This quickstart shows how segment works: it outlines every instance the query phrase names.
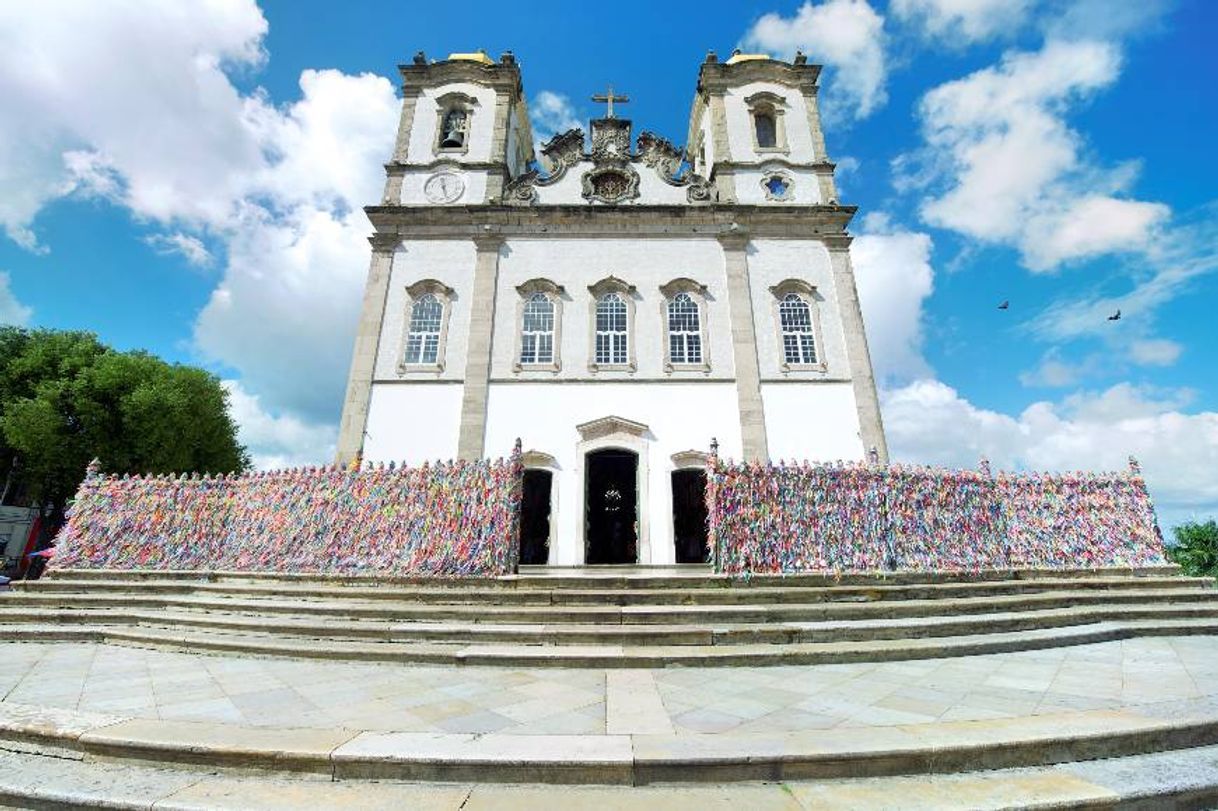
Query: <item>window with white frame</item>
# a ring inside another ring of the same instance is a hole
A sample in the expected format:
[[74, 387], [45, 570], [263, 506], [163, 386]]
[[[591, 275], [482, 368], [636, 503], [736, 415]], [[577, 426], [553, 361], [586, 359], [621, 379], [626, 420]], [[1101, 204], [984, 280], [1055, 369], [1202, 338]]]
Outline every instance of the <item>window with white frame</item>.
[[595, 342], [595, 362], [599, 365], [624, 365], [628, 363], [628, 310], [627, 305], [621, 294], [614, 292], [603, 295], [598, 299], [596, 307]]
[[807, 300], [797, 292], [790, 292], [783, 296], [779, 305], [779, 313], [784, 362], [789, 365], [812, 365], [818, 362], [817, 357], [813, 317], [811, 308]]
[[406, 320], [398, 371], [402, 374], [443, 371], [444, 364], [447, 322], [454, 291], [440, 281], [433, 279], [425, 279], [406, 287]]
[[403, 362], [408, 365], [438, 364], [441, 332], [444, 310], [443, 304], [434, 294], [428, 293], [415, 300], [411, 309], [411, 315], [405, 353]]
[[682, 292], [669, 300], [667, 307], [669, 354], [669, 362], [674, 365], [701, 364], [703, 360], [703, 354], [700, 309], [698, 305], [688, 293]]
[[522, 314], [520, 364], [524, 366], [540, 364], [553, 364], [555, 357], [555, 304], [546, 293], [538, 292], [529, 297], [524, 305]]

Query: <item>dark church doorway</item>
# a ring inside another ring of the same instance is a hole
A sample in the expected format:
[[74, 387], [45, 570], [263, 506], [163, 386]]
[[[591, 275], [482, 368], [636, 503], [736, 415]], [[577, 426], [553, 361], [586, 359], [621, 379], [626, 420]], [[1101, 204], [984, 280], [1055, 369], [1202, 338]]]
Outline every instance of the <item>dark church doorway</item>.
[[676, 563], [707, 563], [707, 509], [705, 501], [706, 483], [706, 472], [699, 469], [674, 470], [672, 476], [673, 516]]
[[523, 479], [520, 533], [520, 565], [543, 565], [548, 562], [549, 550], [552, 482], [552, 473], [546, 470], [525, 469]]
[[636, 454], [628, 451], [611, 449], [591, 452], [586, 456], [586, 564], [627, 564], [637, 562], [637, 478], [638, 458]]

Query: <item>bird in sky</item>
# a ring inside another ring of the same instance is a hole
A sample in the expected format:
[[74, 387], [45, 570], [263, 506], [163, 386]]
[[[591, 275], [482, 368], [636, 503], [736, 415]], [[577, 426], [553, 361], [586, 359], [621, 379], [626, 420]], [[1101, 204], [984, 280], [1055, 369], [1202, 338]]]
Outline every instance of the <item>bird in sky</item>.
[[1120, 308], [1112, 315], [1108, 316], [1107, 320], [1112, 321], [1117, 321], [1121, 319], [1122, 316]]
[[999, 306], [998, 304], [998, 309], [1005, 310], [1009, 309], [1010, 304], [1008, 300], [1004, 300]]

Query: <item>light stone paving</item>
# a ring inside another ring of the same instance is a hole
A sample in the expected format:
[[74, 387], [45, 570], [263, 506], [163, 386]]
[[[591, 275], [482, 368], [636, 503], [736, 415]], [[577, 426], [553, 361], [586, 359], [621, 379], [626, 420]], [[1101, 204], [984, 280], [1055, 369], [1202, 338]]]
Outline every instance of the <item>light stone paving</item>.
[[286, 727], [339, 727], [377, 731], [581, 735], [664, 732], [680, 734], [770, 732], [1008, 718], [1072, 710], [1110, 709], [1218, 697], [1218, 637], [1141, 638], [1137, 639], [1040, 651], [900, 662], [754, 668], [682, 668], [626, 671], [487, 668], [348, 663], [191, 654], [91, 644], [0, 644], [0, 694], [5, 702], [128, 717]]

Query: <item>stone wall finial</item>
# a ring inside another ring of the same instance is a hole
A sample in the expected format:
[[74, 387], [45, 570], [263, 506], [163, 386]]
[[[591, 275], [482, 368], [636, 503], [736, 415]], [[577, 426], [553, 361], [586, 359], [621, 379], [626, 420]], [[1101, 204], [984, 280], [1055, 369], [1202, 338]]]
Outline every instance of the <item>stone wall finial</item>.
[[874, 465], [878, 465], [880, 461], [879, 453], [877, 447], [873, 445], [868, 449], [867, 454], [869, 464]]
[[1140, 464], [1136, 458], [1132, 454], [1128, 457], [1129, 471], [1131, 476], [1136, 477], [1142, 476], [1142, 469]]
[[988, 458], [983, 455], [980, 460], [979, 467], [982, 475], [988, 478], [992, 478], [993, 476], [991, 464]]
[[101, 463], [99, 458], [95, 457], [88, 463], [86, 470], [86, 479], [96, 478], [100, 474], [101, 468]]

